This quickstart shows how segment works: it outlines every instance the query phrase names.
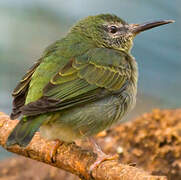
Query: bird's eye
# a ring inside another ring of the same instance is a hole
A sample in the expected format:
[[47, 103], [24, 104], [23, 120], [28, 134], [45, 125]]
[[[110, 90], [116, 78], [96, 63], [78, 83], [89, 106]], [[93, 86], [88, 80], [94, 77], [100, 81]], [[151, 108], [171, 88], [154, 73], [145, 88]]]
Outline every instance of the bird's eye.
[[118, 28], [115, 26], [111, 26], [110, 29], [110, 33], [114, 34], [115, 33], [117, 32]]

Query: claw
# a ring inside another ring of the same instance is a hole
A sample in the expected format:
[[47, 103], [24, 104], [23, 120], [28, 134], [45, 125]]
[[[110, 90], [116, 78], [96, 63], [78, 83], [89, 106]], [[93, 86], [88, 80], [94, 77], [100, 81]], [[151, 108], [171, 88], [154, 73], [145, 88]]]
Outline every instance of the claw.
[[96, 155], [97, 153], [97, 158], [95, 162], [90, 166], [89, 173], [92, 174], [92, 171], [100, 165], [103, 161], [110, 160], [114, 160], [118, 159], [119, 155], [118, 154], [112, 155], [106, 155], [101, 149], [95, 142], [94, 140], [90, 138], [89, 141], [93, 147], [93, 151]]
[[46, 153], [47, 154], [45, 158], [50, 162], [53, 162], [51, 163], [55, 162], [55, 156], [57, 152], [57, 150], [62, 143], [60, 140], [56, 139], [57, 140], [51, 141], [48, 143], [48, 148], [46, 149], [50, 152]]
[[103, 153], [101, 156], [99, 155], [94, 163], [91, 165], [89, 171], [91, 175], [92, 173], [92, 171], [96, 168], [103, 162], [107, 160], [114, 160], [118, 159], [119, 155], [118, 154], [112, 155], [107, 155]]

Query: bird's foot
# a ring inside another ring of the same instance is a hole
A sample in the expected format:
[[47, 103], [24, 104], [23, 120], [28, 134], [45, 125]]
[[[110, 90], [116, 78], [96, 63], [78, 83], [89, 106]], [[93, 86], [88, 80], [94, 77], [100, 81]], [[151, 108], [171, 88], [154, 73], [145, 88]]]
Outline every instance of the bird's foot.
[[57, 149], [61, 146], [63, 142], [57, 139], [56, 140], [50, 141], [48, 143], [48, 149], [49, 153], [48, 151], [46, 158], [49, 162], [55, 162], [55, 158], [57, 151]]
[[103, 162], [107, 160], [114, 160], [118, 159], [119, 155], [118, 154], [112, 155], [107, 155], [104, 153], [100, 154], [102, 155], [98, 154], [100, 155], [97, 154], [98, 156], [95, 162], [91, 165], [89, 171], [91, 175], [92, 173], [92, 171], [96, 168]]
[[103, 161], [110, 160], [114, 160], [118, 159], [119, 155], [118, 154], [112, 155], [108, 155], [103, 152], [100, 147], [101, 146], [98, 146], [92, 138], [89, 138], [89, 142], [90, 142], [93, 148], [93, 151], [96, 155], [97, 153], [97, 158], [95, 162], [91, 165], [89, 171], [91, 175], [92, 173], [92, 171], [100, 165]]

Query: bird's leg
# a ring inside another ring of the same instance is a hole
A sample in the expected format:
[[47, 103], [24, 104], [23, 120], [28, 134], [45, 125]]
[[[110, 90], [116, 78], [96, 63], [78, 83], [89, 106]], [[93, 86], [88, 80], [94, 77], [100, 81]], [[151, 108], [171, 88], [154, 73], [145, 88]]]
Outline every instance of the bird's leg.
[[46, 159], [51, 162], [54, 162], [56, 160], [54, 159], [57, 152], [57, 148], [58, 149], [61, 144], [62, 146], [63, 141], [58, 140], [60, 139], [56, 139], [52, 141], [50, 141], [46, 144], [48, 144], [48, 150], [49, 152], [47, 154]]
[[97, 144], [96, 143], [94, 139], [93, 138], [89, 138], [89, 141], [93, 149], [93, 151], [96, 155], [97, 153], [97, 158], [95, 162], [90, 166], [90, 173], [92, 172], [94, 168], [95, 168], [101, 163], [106, 160], [111, 160], [118, 159], [118, 155], [117, 154], [113, 155], [108, 155], [104, 153], [101, 149], [101, 147]]

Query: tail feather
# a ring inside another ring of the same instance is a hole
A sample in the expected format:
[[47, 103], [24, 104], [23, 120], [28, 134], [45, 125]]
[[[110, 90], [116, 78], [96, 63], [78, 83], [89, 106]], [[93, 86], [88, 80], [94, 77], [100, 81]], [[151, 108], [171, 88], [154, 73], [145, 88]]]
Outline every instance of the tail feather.
[[7, 141], [6, 144], [7, 147], [12, 145], [17, 144], [23, 147], [27, 146], [33, 137], [35, 133], [39, 128], [43, 122], [44, 122], [46, 117], [42, 115], [38, 116], [36, 116], [26, 117], [22, 118], [13, 130], [9, 136]]

